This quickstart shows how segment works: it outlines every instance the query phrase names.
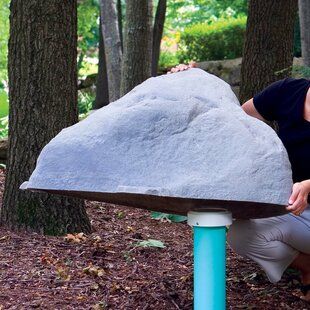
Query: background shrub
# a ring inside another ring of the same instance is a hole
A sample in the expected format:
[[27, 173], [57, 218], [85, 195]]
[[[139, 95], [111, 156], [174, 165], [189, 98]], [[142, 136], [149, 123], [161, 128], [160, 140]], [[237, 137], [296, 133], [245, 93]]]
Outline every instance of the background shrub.
[[185, 28], [184, 32], [181, 34], [180, 43], [179, 62], [188, 62], [192, 60], [199, 61], [229, 59], [237, 58], [242, 56], [243, 43], [244, 41], [246, 26], [246, 16], [236, 18], [232, 17], [224, 19], [220, 19], [209, 24], [206, 23], [198, 24]]
[[95, 95], [94, 94], [83, 91], [79, 91], [78, 96], [78, 104], [79, 118], [82, 119], [86, 117], [92, 108], [93, 103], [95, 99]]
[[176, 65], [179, 63], [178, 58], [176, 54], [169, 51], [161, 51], [159, 61], [159, 68], [161, 69], [175, 66]]
[[305, 66], [301, 66], [295, 65], [297, 66], [293, 66], [292, 75], [295, 78], [303, 78], [310, 79], [310, 67]]

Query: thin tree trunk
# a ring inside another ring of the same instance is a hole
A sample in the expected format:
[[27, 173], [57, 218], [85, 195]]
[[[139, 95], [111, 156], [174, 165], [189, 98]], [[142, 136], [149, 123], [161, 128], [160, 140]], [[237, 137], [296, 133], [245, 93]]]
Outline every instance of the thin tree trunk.
[[100, 18], [99, 31], [99, 57], [98, 71], [96, 85], [96, 97], [93, 105], [93, 109], [98, 109], [108, 104], [109, 104], [108, 83], [107, 72], [105, 54], [103, 37], [102, 32], [101, 20]]
[[101, 0], [100, 2], [102, 23], [102, 30], [104, 41], [106, 60], [108, 80], [109, 92], [109, 100], [113, 101], [117, 100], [120, 96], [121, 70], [121, 60], [122, 54], [120, 37], [119, 33], [118, 20], [115, 0]]
[[64, 234], [68, 232], [90, 231], [90, 224], [85, 210], [83, 201], [65, 197], [18, 190], [21, 183], [28, 180], [35, 167], [37, 157], [42, 149], [61, 129], [74, 124], [78, 121], [77, 100], [77, 22], [76, 1], [49, 0], [44, 2], [39, 0], [11, 0], [9, 52], [9, 97], [10, 101], [9, 122], [9, 144], [7, 172], [1, 217], [1, 222], [13, 229], [26, 229], [33, 230], [47, 234]]
[[121, 44], [121, 49], [123, 52], [123, 23], [122, 6], [122, 2], [121, 0], [117, 0], [117, 6], [118, 22], [119, 32]]
[[299, 0], [299, 12], [300, 22], [301, 42], [302, 54], [304, 65], [310, 67], [310, 0]]
[[152, 76], [157, 76], [158, 67], [158, 63], [160, 54], [160, 46], [162, 38], [165, 20], [166, 9], [167, 5], [167, 0], [159, 0], [158, 3], [155, 17], [153, 35], [152, 64]]
[[290, 76], [293, 59], [293, 45], [294, 25], [297, 9], [297, 0], [280, 0], [282, 1], [267, 0], [263, 1], [259, 0], [250, 0], [246, 34], [241, 71], [241, 80], [240, 99], [242, 103], [249, 99], [255, 94], [270, 84], [275, 81]]
[[152, 50], [152, 0], [143, 0], [139, 1], [133, 0], [127, 0], [126, 11], [126, 20], [125, 35], [123, 59], [122, 74], [121, 95], [124, 95], [136, 86], [144, 81], [151, 76]]

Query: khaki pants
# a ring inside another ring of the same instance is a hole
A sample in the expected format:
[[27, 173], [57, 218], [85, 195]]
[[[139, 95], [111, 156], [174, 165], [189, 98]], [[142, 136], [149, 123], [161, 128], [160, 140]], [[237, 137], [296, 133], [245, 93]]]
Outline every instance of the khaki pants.
[[249, 220], [236, 220], [231, 226], [228, 232], [228, 242], [232, 249], [240, 255], [251, 259], [260, 265], [260, 267], [264, 270], [270, 281], [274, 283], [280, 280], [282, 275], [285, 270], [293, 261], [300, 252], [310, 254], [310, 205], [300, 216], [294, 216], [292, 213], [281, 216], [261, 219]]

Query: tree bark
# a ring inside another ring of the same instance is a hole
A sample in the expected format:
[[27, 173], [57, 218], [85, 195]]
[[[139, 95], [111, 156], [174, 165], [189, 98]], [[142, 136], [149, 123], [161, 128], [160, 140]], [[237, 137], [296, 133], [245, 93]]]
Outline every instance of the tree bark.
[[106, 62], [104, 44], [102, 32], [101, 18], [100, 20], [99, 29], [99, 58], [98, 71], [96, 85], [96, 97], [93, 105], [93, 109], [98, 109], [109, 104], [108, 82], [107, 73]]
[[301, 42], [302, 54], [304, 65], [310, 67], [310, 0], [299, 0], [299, 12], [300, 22]]
[[12, 229], [25, 229], [32, 230], [47, 234], [54, 234], [58, 235], [70, 232], [90, 232], [90, 224], [85, 209], [83, 201], [66, 197], [18, 190], [21, 183], [28, 180], [35, 167], [37, 157], [42, 149], [61, 129], [78, 122], [77, 99], [77, 22], [76, 1], [49, 0], [44, 2], [39, 0], [12, 0], [11, 5], [8, 67], [9, 71], [9, 97], [10, 101], [9, 122], [9, 146], [7, 172], [1, 216], [1, 223], [7, 225]]
[[153, 34], [152, 63], [152, 76], [157, 76], [158, 67], [158, 63], [160, 54], [160, 46], [162, 38], [164, 26], [167, 3], [167, 0], [159, 0], [158, 3], [155, 17]]
[[123, 52], [123, 21], [122, 6], [122, 2], [121, 0], [117, 0], [117, 6], [118, 22], [119, 32], [121, 44], [121, 49]]
[[122, 55], [121, 48], [121, 44], [118, 25], [118, 19], [115, 0], [101, 0], [100, 2], [102, 23], [102, 30], [104, 41], [106, 60], [108, 81], [109, 91], [109, 98], [110, 102], [117, 100], [120, 96], [121, 70], [121, 59]]
[[284, 0], [280, 1], [268, 0], [264, 1], [258, 0], [250, 0], [247, 25], [246, 34], [241, 71], [241, 78], [240, 99], [242, 103], [251, 98], [255, 94], [260, 91], [273, 82], [289, 76], [291, 73], [293, 58], [293, 45], [294, 25], [297, 9], [297, 0]]
[[143, 0], [139, 1], [133, 0], [127, 0], [126, 11], [126, 23], [125, 30], [124, 47], [122, 71], [121, 95], [124, 95], [136, 86], [144, 81], [151, 76], [152, 50], [152, 0]]

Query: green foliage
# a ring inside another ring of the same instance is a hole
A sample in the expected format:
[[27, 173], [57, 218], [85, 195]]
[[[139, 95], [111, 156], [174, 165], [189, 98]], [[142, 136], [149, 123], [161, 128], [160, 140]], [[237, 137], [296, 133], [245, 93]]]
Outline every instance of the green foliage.
[[8, 54], [7, 44], [9, 36], [9, 5], [10, 1], [8, 0], [0, 0], [0, 84], [3, 80], [7, 81], [7, 52]]
[[303, 78], [310, 79], [310, 67], [304, 66], [293, 66], [292, 75], [295, 78]]
[[178, 58], [176, 54], [169, 51], [161, 51], [160, 53], [159, 64], [159, 68], [165, 68], [172, 67], [178, 64], [179, 62]]
[[137, 242], [135, 246], [138, 247], [149, 247], [164, 248], [166, 247], [162, 241], [153, 239], [150, 239], [146, 240]]
[[213, 18], [227, 17], [228, 16], [236, 17], [240, 15], [247, 15], [247, 0], [168, 0], [166, 19], [165, 26], [166, 30], [182, 29], [191, 25], [199, 23], [203, 23]]
[[98, 70], [98, 63], [94, 63], [94, 59], [95, 61], [99, 59], [93, 58], [88, 58], [90, 57], [85, 58], [84, 56], [82, 64], [79, 70], [79, 77], [85, 77], [89, 75], [96, 74], [97, 74]]
[[8, 95], [6, 89], [4, 89], [0, 87], [0, 118], [8, 115]]
[[6, 138], [8, 135], [8, 116], [7, 116], [0, 118], [0, 139]]
[[131, 251], [125, 251], [124, 253], [123, 251], [123, 256], [126, 262], [129, 263], [133, 262], [133, 261], [136, 259], [132, 256]]
[[80, 0], [78, 6], [78, 69], [83, 68], [84, 64], [84, 58], [87, 56], [93, 57], [96, 53], [96, 49], [98, 45], [99, 39], [99, 4], [98, 0]]
[[117, 219], [123, 219], [125, 217], [125, 213], [122, 211], [118, 211], [116, 214]]
[[201, 24], [197, 24], [186, 28], [181, 35], [179, 61], [182, 62], [188, 62], [192, 60], [199, 61], [229, 59], [237, 58], [242, 56], [243, 43], [244, 41], [246, 26], [246, 17], [240, 17], [236, 18], [220, 19], [210, 24], [205, 23]]
[[94, 99], [94, 95], [85, 92], [79, 91], [78, 98], [78, 107], [80, 118], [85, 118], [92, 108], [93, 103]]
[[1, 84], [0, 87], [0, 139], [6, 138], [8, 135], [8, 98], [7, 89], [5, 89], [3, 84]]
[[151, 218], [157, 220], [167, 221], [179, 223], [179, 222], [183, 222], [187, 220], [187, 218], [188, 217], [174, 214], [169, 214], [158, 212], [151, 212]]

